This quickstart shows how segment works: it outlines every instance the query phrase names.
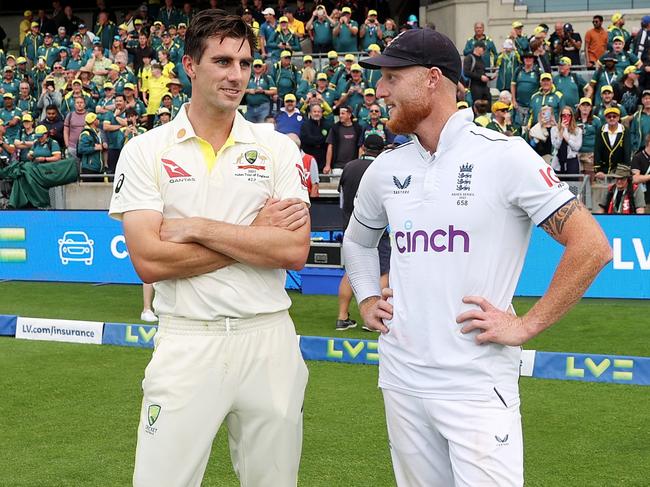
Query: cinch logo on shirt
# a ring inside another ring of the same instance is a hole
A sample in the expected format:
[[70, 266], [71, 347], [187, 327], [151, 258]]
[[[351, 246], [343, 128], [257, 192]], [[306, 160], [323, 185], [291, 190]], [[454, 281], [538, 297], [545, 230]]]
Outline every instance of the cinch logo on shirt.
[[424, 230], [404, 231], [397, 231], [395, 234], [395, 242], [399, 253], [432, 252], [453, 252], [458, 249], [454, 244], [462, 243], [463, 252], [468, 253], [470, 249], [470, 237], [467, 232], [455, 229], [453, 225], [449, 225], [448, 230], [441, 229], [437, 229], [430, 233]]
[[170, 179], [170, 183], [182, 181], [194, 181], [195, 179], [187, 172], [175, 162], [171, 160], [162, 158], [161, 160], [162, 164]]

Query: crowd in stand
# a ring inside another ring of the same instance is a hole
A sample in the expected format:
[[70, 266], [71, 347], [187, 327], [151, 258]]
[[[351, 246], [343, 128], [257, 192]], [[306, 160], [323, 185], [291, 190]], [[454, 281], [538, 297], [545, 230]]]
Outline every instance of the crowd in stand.
[[[190, 1], [177, 6], [173, 0], [165, 0], [157, 12], [144, 4], [119, 17], [100, 0], [88, 26], [70, 8], [54, 0], [51, 11], [25, 12], [20, 27], [20, 52], [0, 54], [2, 108], [0, 112], [1, 157], [6, 161], [54, 162], [64, 157], [78, 158], [81, 175], [113, 174], [121, 148], [132, 138], [172, 119], [189, 99], [192, 86], [182, 66], [185, 32], [196, 10]], [[526, 36], [521, 22], [513, 22], [511, 34], [498, 49], [479, 21], [463, 49], [463, 78], [458, 90], [459, 108], [472, 107], [476, 123], [509, 135], [521, 135], [561, 174], [585, 173], [596, 178], [625, 174], [625, 190], [613, 184], [607, 201], [601, 203], [602, 212], [640, 213], [650, 201], [650, 191], [642, 195], [649, 178], [650, 138], [650, 16], [643, 18], [640, 30], [627, 31], [624, 16], [616, 13], [606, 29], [601, 16], [594, 16], [594, 27], [582, 38], [569, 24], [557, 23], [553, 32], [543, 23]], [[378, 55], [403, 30], [421, 28], [413, 14], [400, 23], [390, 17], [388, 2], [359, 0], [319, 1], [308, 6], [301, 0], [291, 7], [283, 0], [270, 7], [261, 0], [242, 0], [236, 11], [253, 29], [259, 40], [241, 111], [250, 122], [273, 122], [279, 132], [296, 135], [305, 155], [305, 167], [317, 184], [318, 173], [339, 173], [346, 163], [364, 153], [364, 142], [369, 135], [379, 135], [388, 147], [405, 141], [390, 132], [386, 107], [374, 91], [381, 72], [362, 69], [359, 58]], [[590, 80], [570, 68], [584, 64], [595, 71]], [[496, 85], [499, 96], [493, 101], [490, 85]], [[220, 7], [218, 0], [210, 0], [208, 8]]]
[[[511, 32], [498, 49], [492, 39], [485, 34], [482, 21], [474, 25], [474, 35], [467, 40], [463, 53], [464, 80], [459, 85], [459, 108], [473, 107], [477, 124], [508, 135], [521, 135], [559, 174], [576, 175], [582, 173], [597, 181], [612, 176], [617, 181], [609, 185], [595, 209], [600, 212], [629, 214], [650, 213], [650, 192], [645, 189], [650, 180], [650, 16], [643, 17], [640, 27], [630, 32], [625, 27], [625, 16], [615, 12], [608, 27], [603, 26], [604, 18], [598, 14], [593, 17], [593, 28], [586, 32], [584, 42], [570, 23], [556, 22], [553, 33], [546, 24], [539, 24], [530, 35], [524, 34], [522, 22], [513, 22]], [[496, 101], [492, 99], [490, 83], [494, 84], [499, 93]]]

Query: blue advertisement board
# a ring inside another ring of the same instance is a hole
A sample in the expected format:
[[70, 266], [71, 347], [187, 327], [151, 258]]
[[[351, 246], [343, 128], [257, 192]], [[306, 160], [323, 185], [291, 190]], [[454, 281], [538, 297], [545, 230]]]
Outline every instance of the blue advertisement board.
[[[650, 298], [650, 216], [600, 215], [595, 217], [602, 227], [613, 249], [613, 260], [603, 269], [585, 295], [586, 297], [603, 298], [629, 298], [646, 299]], [[516, 296], [540, 296], [546, 291], [564, 248], [539, 228], [534, 228], [528, 252], [516, 292]]]
[[17, 316], [13, 315], [0, 315], [0, 336], [15, 336], [16, 332]]
[[[109, 218], [105, 211], [1, 211], [0, 216], [0, 279], [75, 282], [112, 283], [141, 283], [130, 261], [120, 223]], [[650, 216], [612, 216], [597, 216], [613, 248], [614, 260], [601, 272], [585, 296], [603, 298], [629, 298], [650, 299]], [[562, 247], [545, 234], [541, 229], [535, 228], [516, 294], [520, 296], [538, 296], [544, 294], [562, 254]], [[290, 272], [286, 288], [293, 289], [300, 287], [300, 275]]]

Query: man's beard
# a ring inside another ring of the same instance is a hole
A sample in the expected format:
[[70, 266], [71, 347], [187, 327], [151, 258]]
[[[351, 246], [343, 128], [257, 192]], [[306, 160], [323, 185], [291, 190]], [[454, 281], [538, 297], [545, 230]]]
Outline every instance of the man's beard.
[[425, 104], [420, 100], [414, 98], [405, 102], [401, 102], [396, 115], [390, 118], [387, 122], [387, 126], [394, 134], [413, 134], [421, 122], [431, 114], [431, 107]]

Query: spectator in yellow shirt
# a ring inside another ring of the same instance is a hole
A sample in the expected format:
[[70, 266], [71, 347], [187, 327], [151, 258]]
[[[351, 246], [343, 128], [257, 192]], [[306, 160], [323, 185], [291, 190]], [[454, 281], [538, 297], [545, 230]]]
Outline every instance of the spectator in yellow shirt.
[[22, 46], [25, 38], [31, 31], [31, 23], [33, 15], [29, 9], [24, 12], [24, 16], [19, 25], [19, 45]]
[[168, 77], [163, 75], [163, 69], [161, 65], [157, 63], [151, 63], [151, 75], [148, 80], [146, 92], [143, 89], [143, 94], [147, 108], [147, 114], [151, 116], [155, 115], [160, 106], [163, 95], [167, 92], [167, 85], [170, 80]]
[[294, 17], [294, 9], [288, 8], [285, 11], [285, 15], [288, 21], [288, 29], [292, 32], [301, 40], [305, 37], [305, 28], [304, 23]]

